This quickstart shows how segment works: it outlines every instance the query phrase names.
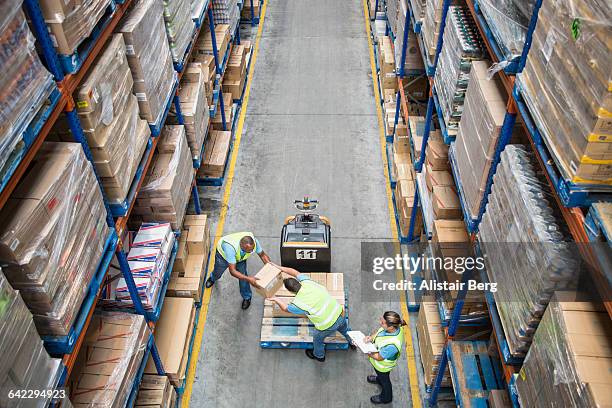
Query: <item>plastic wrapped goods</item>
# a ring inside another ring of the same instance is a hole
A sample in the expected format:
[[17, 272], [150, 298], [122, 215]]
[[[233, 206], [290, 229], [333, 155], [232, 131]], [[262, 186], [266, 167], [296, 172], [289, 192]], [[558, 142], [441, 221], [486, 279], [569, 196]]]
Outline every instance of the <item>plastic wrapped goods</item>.
[[26, 390], [50, 390], [54, 388], [61, 373], [61, 360], [50, 358], [43, 346], [42, 340], [36, 331], [30, 312], [19, 295], [19, 292], [14, 290], [0, 271], [0, 406], [9, 408], [24, 407], [44, 408], [50, 403], [50, 398], [27, 399], [9, 398], [9, 391]]
[[463, 110], [465, 94], [470, 78], [471, 61], [483, 59], [484, 55], [484, 47], [476, 26], [466, 6], [449, 6], [444, 33], [444, 41], [435, 75], [436, 91], [447, 131], [451, 135], [456, 135]]
[[409, 0], [410, 2], [410, 6], [412, 10], [416, 22], [423, 21], [425, 14], [425, 12], [427, 0]]
[[[473, 61], [469, 73], [469, 84], [466, 94], [463, 109], [463, 116], [459, 125], [459, 131], [451, 153], [455, 155], [458, 172], [462, 181], [465, 203], [471, 218], [476, 218], [484, 196], [489, 170], [491, 166], [505, 116], [507, 96], [503, 85], [497, 76], [491, 79], [487, 78], [488, 61]], [[517, 141], [523, 130], [521, 126], [515, 126], [513, 130], [513, 141]]]
[[230, 29], [230, 33], [234, 33], [235, 30], [240, 18], [238, 4], [237, 0], [212, 0], [212, 4], [213, 10], [214, 21], [216, 25], [223, 24], [229, 25]]
[[176, 63], [182, 62], [194, 32], [195, 24], [192, 19], [191, 4], [191, 0], [163, 0], [164, 10], [164, 18], [167, 35], [173, 59]]
[[511, 61], [521, 55], [524, 45], [528, 25], [533, 12], [536, 0], [479, 0], [478, 5], [489, 27], [502, 54], [502, 62], [507, 61]]
[[[189, 63], [185, 68], [179, 90], [180, 105], [188, 144], [193, 159], [199, 159], [202, 155], [203, 144], [208, 129], [210, 112], [206, 97], [206, 87], [204, 74], [200, 63]], [[178, 125], [178, 118], [176, 114], [175, 106], [173, 105], [170, 110], [167, 123]]]
[[425, 53], [429, 58], [432, 63], [435, 52], [439, 35], [441, 21], [442, 19], [443, 0], [426, 0], [425, 14], [423, 19], [422, 32], [425, 49]]
[[138, 0], [133, 8], [127, 13], [118, 30], [123, 35], [126, 47], [127, 58], [134, 82], [134, 92], [138, 99], [141, 117], [152, 124], [159, 124], [170, 99], [176, 80], [176, 75], [172, 62], [172, 57], [167, 39], [163, 16], [163, 6], [161, 1], [151, 0]]
[[[511, 354], [523, 357], [529, 346], [533, 335], [554, 291], [574, 288], [579, 266], [578, 258], [566, 240], [566, 235], [559, 225], [549, 203], [550, 192], [542, 175], [535, 172], [532, 162], [534, 156], [518, 145], [508, 145], [502, 154], [479, 232], [489, 281], [498, 283], [494, 296]], [[519, 256], [508, 256], [508, 254], [522, 254]]]
[[89, 37], [93, 30], [112, 2], [111, 0], [69, 0], [65, 1], [57, 0], [40, 0], [40, 6], [54, 46], [60, 54], [69, 55], [73, 54], [84, 40]]
[[97, 312], [93, 317], [87, 332], [85, 341], [81, 348], [74, 370], [68, 382], [71, 403], [76, 407], [84, 406], [102, 408], [117, 408], [126, 406], [138, 370], [142, 363], [150, 332], [142, 315], [114, 312]]
[[[406, 52], [404, 68], [406, 75], [422, 74], [420, 72], [425, 70], [416, 35], [411, 26], [408, 36], [408, 40], [406, 46]], [[399, 70], [401, 63], [401, 56], [403, 44], [405, 23], [405, 19], [408, 14], [405, 8], [405, 3], [402, 2], [402, 6], [398, 15], [398, 21], [396, 34], [394, 44], [395, 58], [396, 66]]]
[[28, 27], [25, 16], [21, 9], [21, 1], [4, 1], [0, 6], [0, 69], [3, 73], [0, 77], [0, 130], [0, 182], [5, 176], [5, 172], [10, 168], [14, 161], [22, 156], [25, 145], [23, 139], [23, 133], [54, 88], [54, 84], [50, 74], [45, 70], [36, 53], [33, 36]]
[[204, 6], [208, 4], [207, 0], [192, 0], [190, 1], [191, 7], [191, 11], [192, 19], [195, 20], [199, 19], [203, 14], [204, 12], [205, 14]]
[[20, 182], [0, 214], [0, 257], [6, 277], [21, 294], [33, 314], [38, 331], [42, 334], [66, 335], [75, 319], [100, 259], [109, 231], [106, 222], [106, 213], [100, 190], [91, 166], [84, 154], [80, 144], [46, 142], [35, 158], [29, 172]]
[[608, 315], [599, 303], [558, 301], [556, 296], [548, 307], [536, 332], [532, 344], [516, 381], [516, 386], [521, 406], [528, 407], [560, 407], [583, 408], [607, 406], [610, 402], [610, 390], [612, 386], [612, 326]]
[[601, 184], [612, 185], [612, 97], [610, 92], [612, 81], [612, 54], [609, 49], [612, 38], [612, 4], [608, 1], [555, 0], [543, 2], [534, 34], [531, 48], [524, 71], [518, 77], [519, 84], [531, 113], [555, 161], [564, 177], [587, 188], [598, 189], [587, 184]]
[[186, 126], [178, 125], [166, 125], [163, 129], [157, 152], [153, 160], [135, 204], [135, 213], [143, 222], [170, 222], [173, 229], [177, 230], [181, 228], [187, 205], [190, 197], [191, 183], [193, 179], [193, 164], [185, 133]]

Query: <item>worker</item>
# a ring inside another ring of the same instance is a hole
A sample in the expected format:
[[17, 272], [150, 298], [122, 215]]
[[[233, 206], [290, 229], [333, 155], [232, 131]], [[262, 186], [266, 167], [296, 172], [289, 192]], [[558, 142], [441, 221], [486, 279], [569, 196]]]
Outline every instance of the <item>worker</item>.
[[370, 375], [366, 378], [368, 383], [377, 384], [382, 387], [381, 393], [370, 398], [372, 404], [387, 404], [392, 402], [392, 385], [390, 379], [390, 372], [396, 366], [401, 353], [404, 341], [404, 331], [402, 327], [407, 324], [395, 311], [386, 311], [380, 319], [380, 323], [381, 327], [373, 335], [364, 337], [364, 342], [368, 343], [373, 342], [377, 347], [378, 351], [373, 353], [368, 353], [369, 360], [377, 375]]
[[295, 294], [294, 300], [288, 305], [276, 296], [268, 299], [277, 304], [283, 311], [298, 315], [304, 315], [315, 325], [315, 331], [313, 337], [313, 350], [308, 349], [304, 352], [309, 358], [321, 362], [325, 362], [325, 352], [324, 339], [338, 331], [346, 338], [352, 350], [356, 349], [347, 333], [350, 329], [345, 314], [344, 307], [330, 295], [325, 287], [313, 281], [306, 275], [301, 274], [293, 268], [278, 266], [281, 271], [292, 277], [283, 280], [284, 285], [287, 290]]
[[253, 252], [257, 253], [259, 257], [264, 264], [271, 262], [270, 258], [263, 250], [261, 245], [251, 232], [237, 232], [222, 237], [218, 242], [216, 249], [214, 269], [206, 284], [206, 288], [212, 287], [216, 281], [220, 279], [225, 270], [229, 269], [231, 275], [239, 279], [239, 283], [240, 293], [243, 299], [241, 307], [244, 311], [250, 307], [252, 294], [250, 285], [257, 286], [257, 278], [248, 276], [247, 267], [247, 260]]

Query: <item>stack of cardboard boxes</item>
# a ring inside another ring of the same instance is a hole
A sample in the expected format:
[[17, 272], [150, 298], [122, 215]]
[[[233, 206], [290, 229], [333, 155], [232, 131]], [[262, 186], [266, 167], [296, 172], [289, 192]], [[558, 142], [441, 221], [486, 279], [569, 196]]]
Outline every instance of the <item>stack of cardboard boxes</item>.
[[[156, 325], [154, 336], [156, 345], [167, 377], [173, 386], [178, 387], [182, 386], [185, 378], [189, 353], [189, 346], [194, 330], [194, 326], [196, 311], [193, 298], [166, 297], [160, 317]], [[145, 371], [146, 374], [157, 374], [157, 370], [152, 358], [150, 357], [146, 364]]]
[[209, 108], [213, 108], [213, 93], [215, 84], [216, 72], [216, 66], [214, 56], [207, 54], [203, 54], [197, 53], [195, 49], [192, 55], [192, 62], [198, 63], [203, 75], [203, 80], [205, 85], [205, 89], [207, 104]]
[[191, 0], [171, 0], [162, 2], [164, 6], [163, 13], [167, 36], [173, 60], [176, 64], [182, 62], [184, 58], [195, 28], [195, 24], [192, 19]]
[[[379, 74], [382, 98], [384, 103], [383, 105], [386, 130], [386, 134], [392, 134], [393, 130], [396, 108], [396, 93], [398, 86], [398, 82], [395, 71], [395, 57], [393, 51], [393, 45], [390, 36], [381, 36], [378, 40], [378, 61], [380, 70]], [[403, 124], [403, 119], [400, 118], [400, 123]]]
[[239, 22], [240, 16], [240, 10], [238, 4], [238, 0], [212, 0], [212, 5], [214, 17], [214, 21], [218, 24], [227, 24], [229, 27], [231, 33], [233, 33], [237, 26]]
[[143, 316], [139, 315], [119, 312], [99, 312], [93, 316], [68, 385], [72, 405], [76, 407], [88, 406], [107, 407], [120, 407], [125, 406], [129, 397], [135, 377], [142, 362], [146, 344], [151, 334]]
[[234, 101], [241, 99], [242, 91], [244, 87], [246, 76], [246, 70], [247, 64], [246, 59], [247, 55], [247, 51], [243, 45], [235, 45], [232, 49], [228, 62], [224, 76], [222, 88], [225, 96], [226, 93], [231, 95], [231, 99]]
[[[93, 156], [95, 166], [100, 176], [105, 193], [111, 202], [122, 203], [126, 198], [150, 136], [150, 131], [146, 121], [139, 118], [137, 98], [132, 94], [133, 81], [126, 55], [126, 50], [122, 34], [115, 34], [95, 62], [96, 63], [85, 77], [76, 94], [76, 102], [78, 115]], [[68, 134], [70, 128], [65, 118], [56, 124], [54, 131], [61, 140], [72, 141], [72, 136]]]
[[206, 267], [209, 256], [210, 246], [210, 240], [209, 221], [206, 215], [186, 215], [179, 241], [178, 250], [167, 291], [167, 296], [178, 297], [187, 297], [192, 298], [197, 303], [201, 302], [203, 284], [206, 273]]
[[141, 118], [152, 124], [159, 125], [166, 107], [170, 100], [175, 83], [176, 74], [172, 62], [172, 58], [166, 34], [163, 16], [163, 3], [156, 0], [140, 0], [126, 14], [118, 30], [123, 36], [126, 48], [127, 57], [134, 83], [134, 92], [138, 100]]
[[182, 223], [190, 196], [191, 185], [193, 178], [193, 166], [190, 153], [185, 134], [185, 127], [181, 125], [166, 125], [163, 129], [155, 156], [146, 175], [132, 211], [131, 223], [148, 222], [169, 222], [174, 230], [178, 230]]
[[[0, 330], [0, 382], [0, 406], [7, 407], [14, 406], [16, 398], [10, 398], [9, 391], [26, 390], [45, 390], [54, 388], [61, 373], [61, 360], [50, 358], [43, 346], [42, 340], [36, 331], [31, 315], [17, 291], [13, 290], [9, 283], [0, 272]], [[45, 407], [51, 400], [43, 396], [35, 401]]]
[[176, 406], [177, 393], [174, 388], [166, 376], [153, 375], [147, 374], [142, 377], [135, 403], [135, 407], [148, 408], [171, 408]]
[[[198, 160], [202, 155], [203, 144], [208, 130], [210, 112], [206, 97], [206, 87], [205, 83], [207, 79], [204, 72], [208, 75], [208, 68], [203, 68], [200, 63], [192, 62], [185, 67], [179, 90], [180, 108], [184, 123], [185, 131], [192, 158]], [[179, 123], [174, 104], [170, 110], [167, 123], [178, 125]]]
[[230, 148], [231, 138], [232, 136], [230, 131], [222, 131], [214, 130], [210, 132], [210, 136], [206, 145], [203, 162], [197, 174], [199, 179], [207, 177], [214, 178], [219, 178], [223, 177]]
[[260, 12], [260, 0], [252, 0], [252, 7], [251, 4], [251, 0], [245, 0], [243, 8], [241, 14], [241, 18], [246, 20], [250, 20], [252, 17], [257, 18], [259, 18]]
[[223, 116], [221, 113], [221, 99], [217, 103], [217, 113], [211, 121], [212, 125], [212, 129], [219, 131], [228, 130], [226, 131], [231, 131], [234, 124], [233, 122], [235, 111], [233, 108], [233, 103], [232, 94], [224, 92], [222, 94], [224, 108], [225, 124], [225, 130], [223, 123]]
[[78, 47], [84, 40], [88, 38], [113, 1], [111, 0], [93, 0], [85, 2], [78, 0], [70, 0], [66, 1], [54, 0], [40, 0], [40, 7], [51, 37], [53, 45], [60, 54], [67, 55], [71, 55], [75, 53]]
[[[433, 57], [435, 53], [440, 32], [440, 27], [442, 19], [443, 6], [444, 0], [426, 0], [426, 3], [424, 12], [422, 28], [421, 28], [425, 49], [425, 53], [428, 57], [430, 62], [433, 62]], [[457, 2], [453, 0], [451, 4]]]
[[[417, 324], [416, 326], [421, 360], [424, 371], [424, 381], [427, 386], [432, 386], [438, 373], [438, 369], [444, 348], [445, 340], [445, 334], [441, 322], [437, 304], [432, 297], [424, 297], [419, 309]], [[443, 387], [448, 387], [452, 386], [449, 372], [447, 365], [441, 385]]]
[[0, 257], [5, 275], [14, 288], [20, 290], [22, 297], [34, 315], [35, 323], [40, 334], [67, 335], [76, 317], [98, 264], [109, 232], [102, 196], [91, 165], [87, 160], [80, 144], [45, 142], [35, 157], [27, 174], [23, 177], [0, 213]]
[[[221, 60], [225, 57], [225, 54], [231, 39], [229, 24], [215, 24], [215, 37], [218, 54], [220, 59], [219, 63], [221, 64]], [[208, 25], [205, 25], [202, 29], [201, 33], [194, 45], [194, 55], [213, 55], [212, 37]]]

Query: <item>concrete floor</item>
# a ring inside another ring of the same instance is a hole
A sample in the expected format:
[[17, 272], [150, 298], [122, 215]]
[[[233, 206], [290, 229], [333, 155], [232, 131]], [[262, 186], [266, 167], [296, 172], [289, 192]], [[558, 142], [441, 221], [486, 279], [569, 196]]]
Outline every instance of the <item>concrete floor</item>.
[[[367, 41], [363, 21], [363, 8], [360, 0], [272, 1], [268, 5], [229, 204], [224, 233], [252, 230], [275, 262], [279, 262], [279, 236], [283, 218], [294, 213], [291, 202], [306, 195], [321, 200], [320, 212], [332, 220], [333, 248], [332, 270], [344, 273], [349, 293], [351, 328], [369, 332], [376, 328], [378, 317], [386, 310], [400, 311], [399, 302], [389, 299], [378, 302], [361, 302], [360, 244], [368, 240], [389, 240], [391, 236]], [[227, 274], [214, 286], [191, 398], [192, 407], [370, 407], [369, 397], [379, 391], [377, 386], [366, 383], [365, 377], [373, 371], [363, 353], [331, 350], [323, 364], [307, 359], [302, 350], [262, 350], [259, 345], [263, 300], [255, 294], [249, 311], [241, 311], [237, 280]], [[391, 406], [404, 407], [412, 405], [404, 355], [392, 375], [395, 401]], [[203, 209], [214, 214], [220, 205], [221, 189], [205, 189], [202, 200]], [[249, 261], [249, 272], [255, 273], [261, 264], [256, 256]]]

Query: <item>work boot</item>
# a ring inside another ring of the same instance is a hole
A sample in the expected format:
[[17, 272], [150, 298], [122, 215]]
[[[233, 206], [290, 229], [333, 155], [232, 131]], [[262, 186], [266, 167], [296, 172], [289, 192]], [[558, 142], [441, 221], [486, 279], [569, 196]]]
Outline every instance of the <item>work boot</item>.
[[312, 350], [308, 349], [306, 349], [305, 352], [308, 358], [319, 361], [320, 362], [325, 362], [325, 357], [321, 358], [319, 358], [314, 355]]
[[367, 382], [373, 384], [378, 384], [377, 376], [375, 375], [368, 375], [367, 378]]
[[205, 286], [207, 288], [209, 288], [213, 286], [214, 284], [214, 280], [213, 282], [210, 278], [206, 281]]
[[374, 404], [388, 404], [392, 402], [391, 400], [389, 401], [382, 401], [380, 395], [375, 395], [370, 398], [370, 401]]
[[248, 309], [250, 307], [251, 303], [251, 299], [244, 299], [242, 302], [241, 308], [244, 310]]
[[349, 347], [351, 351], [356, 351], [357, 349], [357, 348], [354, 344], [350, 343], [349, 342]]

